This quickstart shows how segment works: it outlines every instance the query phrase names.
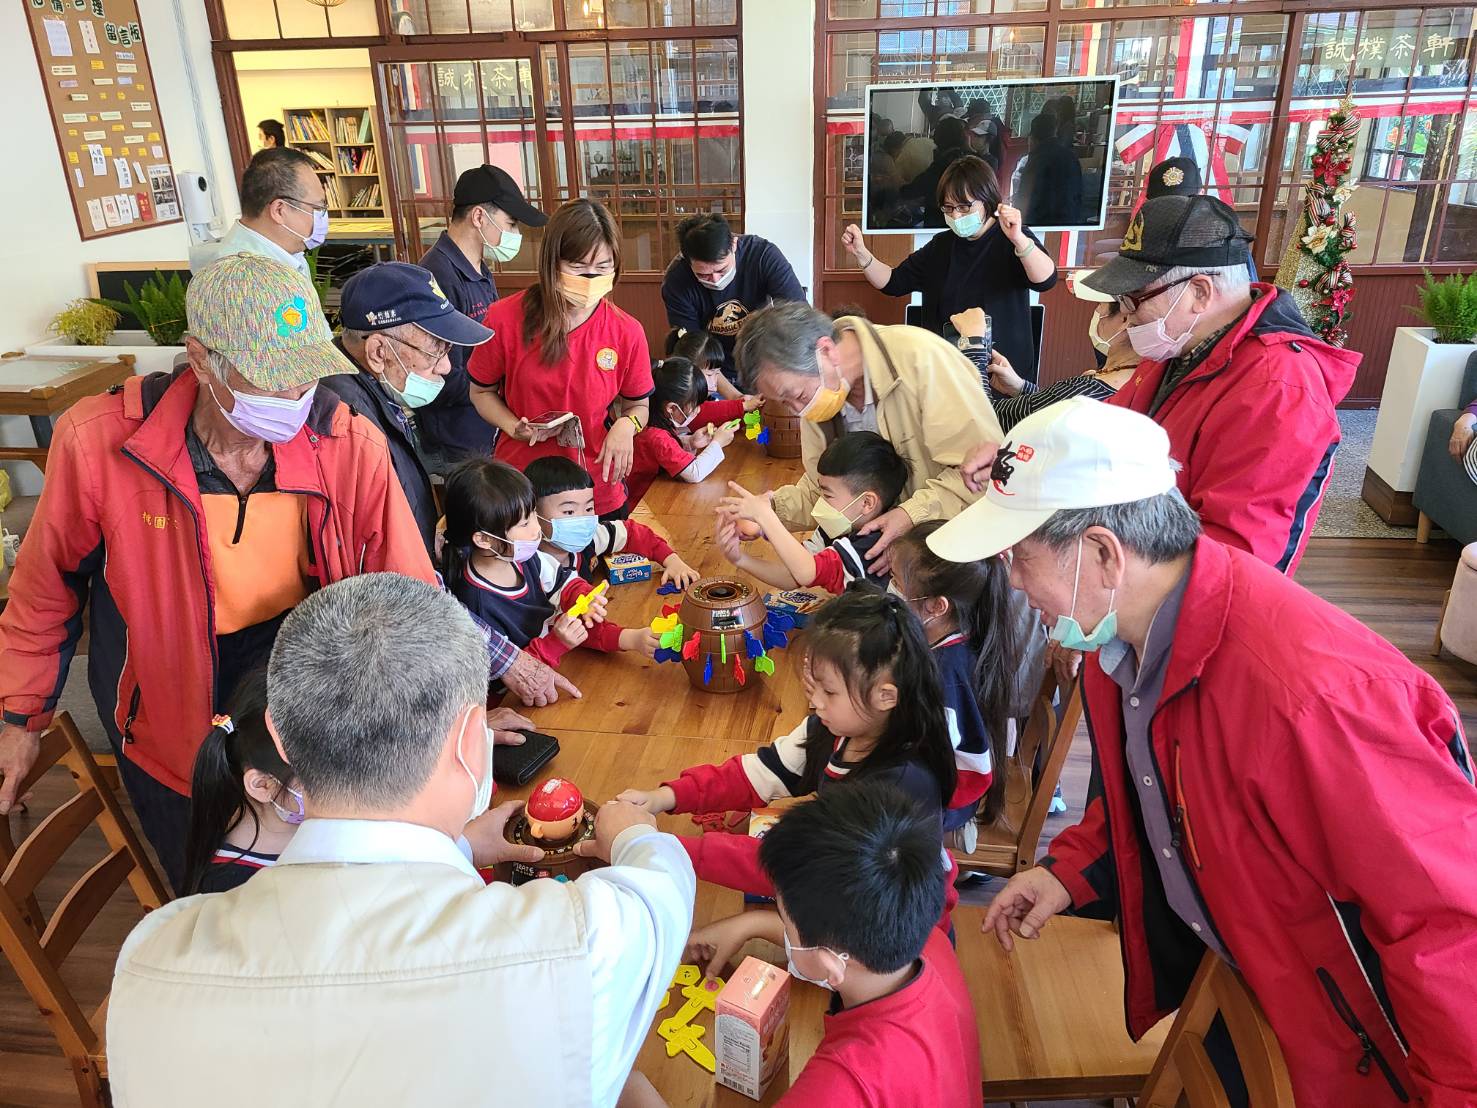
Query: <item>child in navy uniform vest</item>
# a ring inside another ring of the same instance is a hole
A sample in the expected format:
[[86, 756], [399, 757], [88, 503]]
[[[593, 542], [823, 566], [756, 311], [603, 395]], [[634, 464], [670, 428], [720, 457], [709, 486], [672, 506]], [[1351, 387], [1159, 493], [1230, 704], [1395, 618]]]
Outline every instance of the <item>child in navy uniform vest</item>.
[[[939, 872], [952, 871], [952, 860], [942, 846], [942, 814], [955, 791], [958, 777], [935, 663], [918, 620], [900, 599], [858, 582], [815, 614], [806, 634], [805, 686], [815, 711], [789, 733], [753, 753], [738, 755], [719, 765], [694, 766], [653, 790], [627, 789], [616, 798], [638, 804], [653, 812], [745, 812], [783, 797], [804, 796], [858, 780], [884, 780], [896, 786], [939, 820]], [[758, 865], [758, 840], [745, 835], [713, 833], [683, 838], [699, 878], [755, 895], [773, 896], [773, 887]], [[951, 896], [940, 925], [948, 929], [948, 913], [958, 896]]]
[[506, 463], [477, 458], [459, 465], [448, 477], [445, 488], [446, 525], [442, 572], [446, 587], [464, 605], [480, 627], [497, 631], [518, 647], [554, 667], [568, 650], [586, 641], [591, 629], [604, 620], [604, 595], [593, 596], [584, 615], [572, 618], [565, 613], [580, 597], [592, 591], [590, 584], [539, 547], [543, 536], [535, 510], [534, 488], [523, 474]]
[[[873, 431], [852, 431], [836, 438], [817, 461], [820, 495], [811, 512], [818, 529], [803, 544], [790, 533], [773, 510], [769, 495], [754, 494], [730, 481], [732, 495], [719, 503], [718, 547], [735, 567], [779, 588], [819, 587], [838, 595], [850, 582], [863, 579], [885, 588], [889, 575], [872, 571], [866, 557], [880, 538], [880, 533], [858, 534], [859, 529], [896, 506], [910, 476], [908, 464], [887, 440]], [[740, 543], [763, 535], [781, 558], [778, 563], [748, 553]]]
[[[585, 580], [594, 581], [607, 576], [606, 556], [626, 552], [639, 555], [662, 567], [661, 583], [671, 582], [683, 591], [700, 577], [697, 570], [688, 564], [651, 528], [630, 520], [599, 520], [594, 511], [594, 481], [589, 472], [573, 460], [559, 456], [548, 456], [531, 461], [524, 472], [533, 487], [538, 518], [543, 536], [542, 551]], [[590, 629], [584, 647], [607, 652], [637, 651], [653, 657], [659, 637], [648, 628], [625, 628], [608, 620]]]
[[1012, 694], [1022, 646], [1010, 603], [1009, 568], [1001, 557], [961, 563], [943, 560], [927, 546], [927, 538], [944, 523], [931, 520], [917, 526], [894, 544], [892, 584], [888, 588], [905, 600], [922, 623], [940, 673], [944, 702], [951, 723], [959, 781], [944, 818], [945, 831], [960, 832], [953, 844], [971, 854], [976, 844], [975, 816], [982, 810], [985, 823], [995, 820], [1004, 804], [1006, 756], [1013, 745]]

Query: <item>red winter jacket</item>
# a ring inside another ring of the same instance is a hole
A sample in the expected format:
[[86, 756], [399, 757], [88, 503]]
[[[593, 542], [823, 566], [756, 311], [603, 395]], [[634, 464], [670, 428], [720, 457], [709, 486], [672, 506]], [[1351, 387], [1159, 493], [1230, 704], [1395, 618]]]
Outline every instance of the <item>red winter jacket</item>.
[[1335, 409], [1351, 385], [1362, 355], [1330, 346], [1314, 336], [1288, 294], [1267, 284], [1256, 284], [1260, 296], [1199, 365], [1155, 409], [1154, 402], [1167, 363], [1145, 361], [1109, 402], [1150, 415], [1169, 434], [1172, 456], [1183, 465], [1177, 484], [1211, 537], [1247, 551], [1291, 576], [1315, 524], [1340, 436]]
[[[188, 793], [193, 757], [211, 725], [216, 658], [213, 586], [200, 497], [184, 434], [197, 396], [196, 378], [188, 370], [133, 378], [106, 394], [81, 400], [57, 422], [41, 501], [16, 563], [9, 604], [0, 617], [0, 704], [5, 722], [38, 731], [49, 724], [81, 633], [83, 605], [91, 595], [89, 679], [104, 724], [141, 769], [176, 792]], [[311, 556], [322, 585], [364, 572], [398, 571], [435, 584], [437, 580], [379, 430], [327, 390], [318, 390], [306, 427], [291, 441], [274, 447], [278, 489], [308, 496]]]
[[[1477, 1104], [1477, 1028], [1471, 1016], [1477, 989], [1477, 798], [1466, 741], [1454, 706], [1433, 679], [1360, 623], [1243, 552], [1204, 537], [1200, 539], [1151, 732], [1153, 752], [1186, 865], [1214, 926], [1267, 1013], [1284, 1050], [1299, 1104], [1381, 1108], [1411, 1097], [1435, 1108]], [[1143, 834], [1125, 762], [1120, 689], [1093, 659], [1082, 668], [1085, 705], [1101, 793], [1090, 798], [1082, 823], [1057, 836], [1045, 863], [1069, 890], [1076, 910], [1120, 919], [1128, 1028], [1137, 1039], [1181, 1002], [1205, 947], [1169, 908]]]

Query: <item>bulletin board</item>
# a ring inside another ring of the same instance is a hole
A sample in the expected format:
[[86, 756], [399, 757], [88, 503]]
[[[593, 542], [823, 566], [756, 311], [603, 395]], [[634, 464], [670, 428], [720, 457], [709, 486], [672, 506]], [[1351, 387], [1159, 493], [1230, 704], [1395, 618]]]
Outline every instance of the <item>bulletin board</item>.
[[89, 240], [180, 221], [181, 211], [164, 132], [157, 89], [152, 77], [135, 0], [11, 0], [26, 4], [30, 31], [81, 239]]

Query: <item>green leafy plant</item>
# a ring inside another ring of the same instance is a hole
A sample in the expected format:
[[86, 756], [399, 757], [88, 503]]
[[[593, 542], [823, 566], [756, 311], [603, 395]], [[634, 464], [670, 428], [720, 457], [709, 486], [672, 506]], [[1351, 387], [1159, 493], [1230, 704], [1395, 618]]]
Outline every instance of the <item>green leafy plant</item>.
[[318, 273], [319, 255], [320, 248], [316, 247], [305, 254], [309, 270], [310, 281], [317, 295], [320, 308], [326, 318], [331, 318], [328, 302], [328, 293], [330, 288], [331, 276], [327, 274], [320, 277]]
[[1428, 270], [1425, 274], [1425, 284], [1417, 289], [1420, 305], [1413, 309], [1435, 330], [1435, 341], [1439, 343], [1472, 343], [1477, 337], [1477, 275], [1452, 274], [1443, 280], [1437, 280]]
[[83, 298], [72, 300], [54, 316], [49, 326], [52, 333], [65, 337], [74, 345], [101, 346], [115, 330], [120, 320], [120, 314], [109, 306]]
[[155, 274], [144, 282], [137, 292], [126, 280], [123, 285], [126, 302], [99, 298], [95, 302], [120, 312], [127, 312], [137, 319], [157, 346], [178, 345], [187, 327], [185, 285], [178, 271], [172, 271], [168, 277], [156, 270]]

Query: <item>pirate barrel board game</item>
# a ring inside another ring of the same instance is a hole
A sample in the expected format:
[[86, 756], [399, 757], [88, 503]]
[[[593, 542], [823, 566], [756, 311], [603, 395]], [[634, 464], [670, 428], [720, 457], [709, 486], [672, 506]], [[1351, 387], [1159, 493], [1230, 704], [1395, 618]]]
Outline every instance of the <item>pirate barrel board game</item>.
[[762, 651], [753, 648], [762, 643], [764, 627], [769, 614], [759, 593], [747, 583], [733, 578], [713, 577], [700, 580], [687, 591], [679, 610], [679, 619], [684, 631], [682, 650], [683, 665], [692, 687], [718, 693], [735, 692], [751, 683], [755, 673], [754, 661]]
[[769, 432], [762, 444], [767, 456], [775, 458], [797, 458], [801, 456], [801, 420], [783, 405], [767, 399], [761, 409], [763, 427]]
[[538, 863], [512, 862], [505, 878], [515, 886], [543, 876], [571, 880], [599, 863], [594, 859], [579, 856], [574, 851], [578, 843], [593, 837], [597, 805], [584, 798], [577, 786], [565, 779], [554, 777], [542, 782], [529, 797], [525, 805], [505, 826], [504, 835], [509, 842], [519, 845], [534, 845], [544, 850], [544, 858]]

